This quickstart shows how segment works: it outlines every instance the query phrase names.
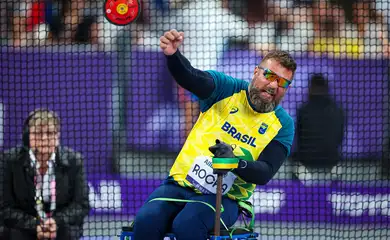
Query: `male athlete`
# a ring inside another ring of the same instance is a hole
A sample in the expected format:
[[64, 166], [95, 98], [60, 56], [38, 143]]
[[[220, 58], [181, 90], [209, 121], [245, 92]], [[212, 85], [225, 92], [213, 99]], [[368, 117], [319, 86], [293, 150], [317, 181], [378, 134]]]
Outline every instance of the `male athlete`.
[[294, 130], [294, 122], [288, 114], [279, 104], [291, 83], [296, 67], [296, 62], [288, 53], [281, 51], [271, 52], [264, 57], [259, 65], [255, 67], [251, 83], [240, 80], [215, 71], [203, 71], [193, 68], [190, 63], [178, 50], [184, 39], [184, 33], [171, 29], [160, 38], [160, 46], [166, 56], [169, 70], [179, 85], [196, 95], [200, 100], [200, 115], [170, 171], [169, 178], [151, 194], [146, 202], [139, 211], [134, 222], [134, 232], [136, 240], [161, 240], [168, 231], [173, 232], [178, 240], [206, 240], [209, 232], [213, 230], [215, 214], [213, 210], [204, 204], [197, 202], [173, 202], [161, 200], [149, 201], [158, 198], [167, 198], [199, 201], [209, 203], [215, 207], [216, 177], [213, 173], [211, 153], [209, 147], [215, 145], [217, 139], [221, 141], [220, 145], [225, 144], [236, 146], [234, 150], [234, 156], [239, 159], [238, 168], [226, 173], [223, 180], [223, 194], [222, 203], [224, 210], [220, 216], [228, 227], [233, 226], [239, 215], [238, 201], [248, 200], [252, 195], [256, 185], [265, 185], [276, 173], [289, 154], [293, 140]]

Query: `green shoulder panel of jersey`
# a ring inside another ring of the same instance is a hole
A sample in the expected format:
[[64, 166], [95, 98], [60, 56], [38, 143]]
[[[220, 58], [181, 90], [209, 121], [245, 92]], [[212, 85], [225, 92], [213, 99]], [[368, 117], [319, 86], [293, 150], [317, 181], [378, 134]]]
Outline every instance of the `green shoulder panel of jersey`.
[[211, 70], [206, 72], [209, 72], [213, 78], [215, 84], [215, 88], [211, 96], [206, 99], [200, 100], [200, 111], [205, 112], [209, 109], [216, 103], [241, 91], [247, 89], [249, 84], [246, 81], [234, 78], [223, 73]]
[[274, 139], [274, 140], [278, 141], [284, 145], [282, 146], [285, 146], [287, 150], [287, 156], [291, 155], [290, 154], [290, 152], [293, 142], [295, 129], [294, 124], [294, 122], [290, 115], [288, 114], [284, 108], [279, 105], [280, 106], [277, 106], [275, 110], [275, 114], [279, 120], [282, 126], [278, 133]]

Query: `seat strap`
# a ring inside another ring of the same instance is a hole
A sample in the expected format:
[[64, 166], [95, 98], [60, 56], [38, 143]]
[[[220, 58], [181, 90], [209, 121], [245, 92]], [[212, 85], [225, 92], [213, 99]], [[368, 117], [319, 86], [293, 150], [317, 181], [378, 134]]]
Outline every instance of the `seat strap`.
[[251, 220], [250, 221], [249, 226], [244, 220], [245, 227], [252, 231], [254, 228], [254, 226], [255, 216], [253, 207], [251, 203], [246, 201], [238, 201], [238, 204], [241, 209], [246, 216], [250, 215]]

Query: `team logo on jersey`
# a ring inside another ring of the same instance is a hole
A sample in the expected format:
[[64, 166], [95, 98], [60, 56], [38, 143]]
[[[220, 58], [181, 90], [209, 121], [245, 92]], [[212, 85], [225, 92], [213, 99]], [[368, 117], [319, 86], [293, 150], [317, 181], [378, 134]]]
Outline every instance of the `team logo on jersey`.
[[236, 107], [232, 107], [230, 113], [231, 114], [237, 113], [238, 112], [238, 108]]
[[260, 134], [264, 134], [267, 130], [268, 129], [268, 125], [266, 123], [262, 123], [258, 130], [258, 131]]

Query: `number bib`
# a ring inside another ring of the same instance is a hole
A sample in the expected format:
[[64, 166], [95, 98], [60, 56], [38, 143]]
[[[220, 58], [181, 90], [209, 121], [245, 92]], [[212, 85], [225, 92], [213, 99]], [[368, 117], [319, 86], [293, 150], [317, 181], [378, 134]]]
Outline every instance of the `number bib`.
[[[186, 176], [186, 180], [190, 182], [193, 186], [201, 192], [205, 194], [216, 194], [217, 184], [217, 174], [213, 174], [212, 161], [211, 157], [203, 156], [196, 157], [194, 162]], [[229, 172], [223, 176], [222, 191], [222, 195], [225, 195], [231, 188], [236, 178], [236, 176], [231, 172]]]

